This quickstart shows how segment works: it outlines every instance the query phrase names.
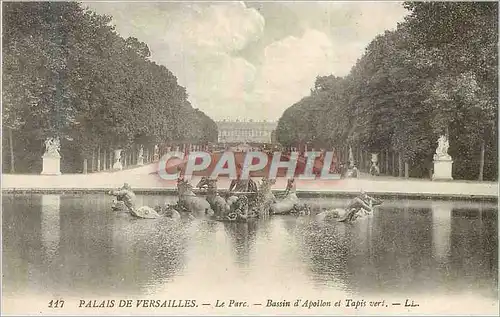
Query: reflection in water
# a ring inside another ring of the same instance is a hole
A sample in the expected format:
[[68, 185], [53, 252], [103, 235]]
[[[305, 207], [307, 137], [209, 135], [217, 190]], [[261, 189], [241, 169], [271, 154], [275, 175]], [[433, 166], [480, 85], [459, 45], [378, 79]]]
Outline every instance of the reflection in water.
[[346, 285], [347, 277], [347, 255], [349, 252], [349, 245], [350, 233], [343, 224], [335, 223], [318, 223], [312, 222], [305, 226], [303, 233], [303, 238], [302, 251], [310, 266], [312, 272], [311, 279], [319, 286], [326, 286], [342, 288]]
[[60, 199], [60, 195], [42, 195], [41, 214], [41, 229], [42, 243], [48, 260], [51, 261], [58, 250], [60, 238], [60, 206], [61, 202]]
[[113, 281], [118, 289], [130, 288], [132, 284], [135, 288], [134, 293], [151, 293], [156, 286], [168, 282], [175, 274], [179, 274], [182, 268], [188, 237], [189, 224], [182, 221], [177, 221], [167, 218], [157, 220], [151, 219], [135, 219], [127, 214], [122, 214], [114, 219], [112, 242], [113, 256], [111, 262]]
[[435, 259], [441, 263], [446, 263], [450, 252], [451, 240], [450, 242], [451, 233], [452, 205], [448, 202], [444, 202], [434, 201], [432, 204], [432, 231], [433, 251]]
[[249, 266], [250, 258], [250, 253], [252, 248], [255, 243], [257, 226], [257, 221], [252, 221], [247, 223], [236, 223], [224, 222], [223, 224], [226, 234], [232, 242], [230, 247], [235, 255], [235, 262], [241, 265]]
[[[334, 292], [353, 293], [362, 295], [425, 294], [434, 295], [467, 292], [493, 298], [497, 295], [498, 247], [496, 204], [473, 204], [460, 202], [406, 201], [388, 200], [371, 215], [351, 224], [317, 221], [311, 217], [276, 216], [264, 221], [257, 221], [246, 224], [214, 222], [200, 219], [175, 221], [169, 218], [138, 220], [128, 214], [111, 211], [111, 198], [103, 195], [3, 195], [3, 246], [4, 292], [27, 295], [31, 292], [42, 292], [48, 296], [61, 294], [130, 296], [151, 294], [197, 296], [206, 294], [219, 297], [255, 295], [294, 296], [306, 290], [330, 295]], [[160, 196], [139, 196], [143, 204], [152, 206], [176, 199]], [[343, 201], [329, 199], [317, 200], [313, 203], [332, 207], [343, 205]], [[482, 217], [472, 216], [478, 209], [482, 208]]]

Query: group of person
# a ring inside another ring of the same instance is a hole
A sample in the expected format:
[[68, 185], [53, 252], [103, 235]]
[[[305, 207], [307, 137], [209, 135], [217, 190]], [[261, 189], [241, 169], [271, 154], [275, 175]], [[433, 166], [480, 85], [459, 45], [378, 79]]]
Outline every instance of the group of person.
[[356, 165], [348, 163], [340, 163], [339, 168], [339, 172], [341, 176], [341, 178], [357, 178], [359, 173], [358, 169], [357, 169]]

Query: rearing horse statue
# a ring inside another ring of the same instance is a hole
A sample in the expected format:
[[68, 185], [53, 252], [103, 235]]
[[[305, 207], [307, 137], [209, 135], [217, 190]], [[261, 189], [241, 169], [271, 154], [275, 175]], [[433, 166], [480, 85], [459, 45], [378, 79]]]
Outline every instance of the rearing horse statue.
[[270, 213], [271, 205], [276, 202], [276, 198], [272, 192], [271, 187], [276, 183], [276, 179], [269, 179], [265, 177], [261, 179], [261, 183], [257, 192], [255, 199], [252, 201], [251, 208], [252, 211], [257, 213], [260, 217], [264, 216], [268, 216]]
[[196, 187], [200, 189], [206, 186], [207, 190], [207, 195], [206, 199], [214, 212], [215, 217], [218, 218], [226, 216], [230, 210], [230, 206], [223, 197], [220, 196], [217, 189], [217, 180], [206, 176], [203, 176]]
[[294, 206], [299, 202], [299, 200], [296, 194], [296, 184], [294, 178], [288, 179], [284, 197], [280, 200], [274, 203], [270, 206], [270, 210], [271, 214], [287, 214], [294, 210]]
[[214, 213], [208, 201], [201, 197], [196, 196], [192, 189], [192, 185], [187, 181], [184, 180], [184, 178], [179, 178], [177, 182], [178, 196], [178, 206], [184, 210], [198, 216], [207, 215], [212, 217]]
[[257, 185], [251, 178], [245, 179], [241, 179], [240, 178], [232, 180], [229, 189], [230, 192], [236, 191], [234, 192], [257, 192], [258, 188], [257, 189]]

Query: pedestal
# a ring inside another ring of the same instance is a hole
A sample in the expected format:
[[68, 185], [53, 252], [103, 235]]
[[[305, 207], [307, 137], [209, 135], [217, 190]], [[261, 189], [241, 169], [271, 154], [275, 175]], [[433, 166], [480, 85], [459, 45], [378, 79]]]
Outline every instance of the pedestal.
[[434, 160], [434, 171], [433, 175], [432, 180], [453, 180], [452, 175], [452, 167], [453, 161], [450, 159], [437, 159], [439, 160]]
[[141, 166], [144, 165], [144, 158], [143, 156], [139, 156], [138, 158], [137, 165]]
[[61, 175], [60, 168], [60, 155], [59, 157], [44, 155], [43, 157], [42, 155], [43, 163], [43, 169], [41, 173], [41, 175]]
[[114, 155], [115, 161], [113, 165], [113, 169], [123, 170], [123, 166], [121, 162], [121, 154], [122, 150], [121, 149], [113, 151], [115, 152]]

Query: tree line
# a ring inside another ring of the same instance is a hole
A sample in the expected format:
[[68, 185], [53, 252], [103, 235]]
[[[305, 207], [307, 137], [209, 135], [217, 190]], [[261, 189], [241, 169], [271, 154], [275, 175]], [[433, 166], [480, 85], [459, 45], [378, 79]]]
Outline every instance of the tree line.
[[395, 153], [407, 166], [407, 176], [427, 177], [430, 171], [438, 137], [446, 134], [449, 138], [449, 153], [454, 159], [453, 174], [455, 178], [468, 179], [497, 179], [498, 134], [497, 100], [498, 94], [498, 19], [498, 6], [496, 2], [405, 2], [404, 6], [410, 12], [394, 31], [387, 31], [373, 40], [346, 77], [318, 76], [310, 94], [286, 110], [278, 122], [277, 133], [278, 141], [287, 146], [306, 143], [342, 149], [347, 146], [372, 152]]
[[180, 142], [201, 144], [217, 140], [217, 127], [214, 121], [189, 103], [186, 89], [178, 84], [177, 79], [167, 68], [151, 61], [148, 45], [133, 37], [121, 38], [111, 23], [111, 17], [97, 14], [75, 2], [3, 3], [3, 135], [4, 171], [28, 172], [39, 172], [45, 139], [55, 137], [61, 140], [62, 172], [73, 172], [81, 170], [81, 162], [91, 156], [98, 149], [130, 149], [132, 145], [143, 144], [147, 147], [157, 143]]

